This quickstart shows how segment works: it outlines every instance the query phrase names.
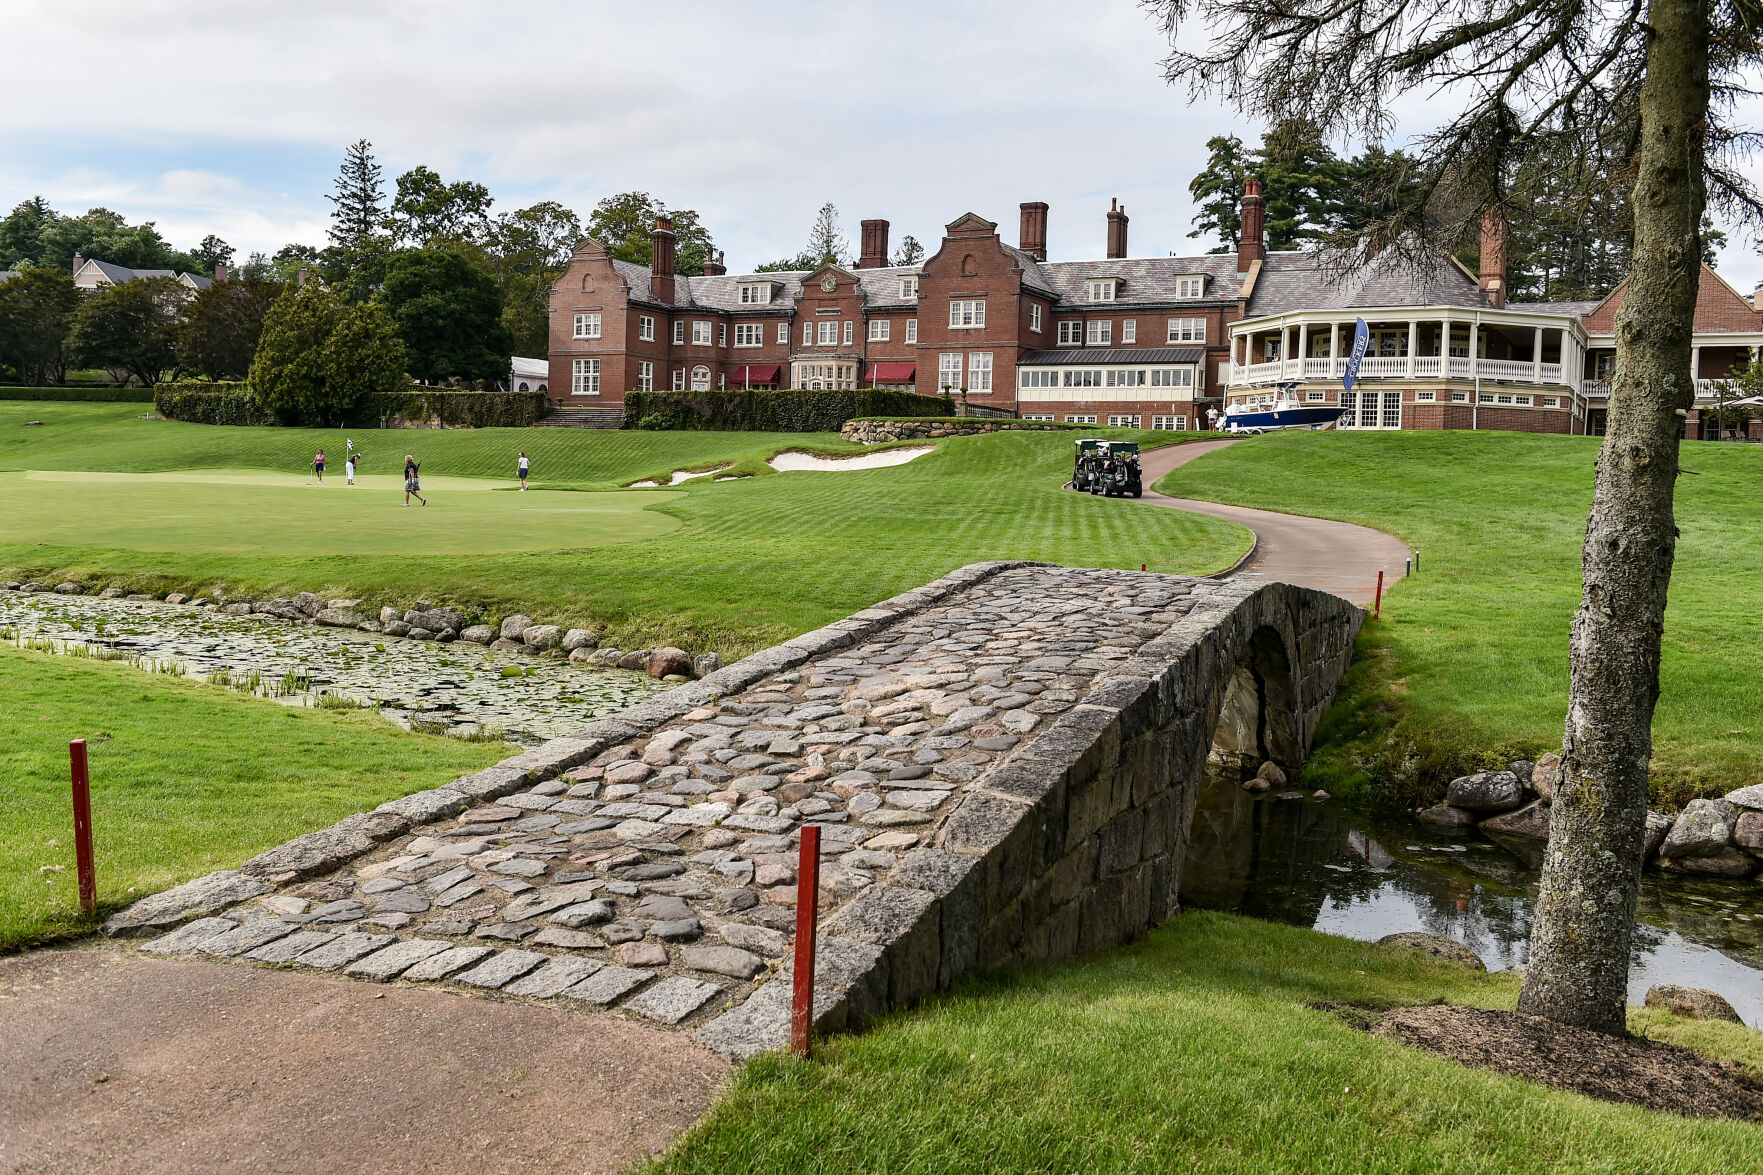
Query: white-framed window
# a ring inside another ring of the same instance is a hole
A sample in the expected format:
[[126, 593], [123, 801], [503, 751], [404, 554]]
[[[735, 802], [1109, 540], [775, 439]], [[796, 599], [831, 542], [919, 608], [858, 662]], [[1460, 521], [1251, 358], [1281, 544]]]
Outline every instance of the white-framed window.
[[683, 368], [673, 369], [671, 376], [671, 386], [673, 390], [684, 390], [685, 386], [686, 373]]
[[1206, 336], [1206, 320], [1202, 318], [1176, 318], [1167, 320], [1167, 343], [1192, 342], [1204, 343]]
[[1039, 333], [1042, 329], [1042, 321], [1043, 307], [1037, 303], [1031, 303], [1029, 308], [1030, 312], [1029, 319], [1029, 330]]
[[653, 316], [641, 315], [638, 321], [638, 336], [640, 341], [655, 341], [655, 320]]
[[1196, 299], [1203, 296], [1205, 281], [1204, 277], [1185, 277], [1177, 280], [1177, 297], [1184, 299]]
[[1137, 415], [1108, 415], [1107, 420], [1107, 426], [1134, 429], [1141, 428], [1141, 417]]
[[1270, 336], [1264, 340], [1264, 360], [1269, 362], [1281, 360], [1283, 339], [1281, 336]]
[[1193, 387], [1194, 370], [1190, 367], [1156, 369], [1151, 371], [1150, 385], [1157, 387]]
[[581, 339], [597, 339], [602, 337], [602, 316], [598, 313], [575, 313], [574, 318], [574, 338]]
[[905, 327], [905, 342], [913, 344], [917, 343], [917, 320], [915, 318], [906, 320]]
[[1095, 425], [1098, 417], [1094, 414], [1075, 414], [1065, 416], [1065, 422], [1078, 424]]
[[985, 325], [985, 300], [951, 300], [949, 310], [949, 328], [954, 329], [982, 329]]
[[1087, 324], [1085, 345], [1092, 346], [1107, 346], [1112, 344], [1112, 320], [1093, 320]]
[[696, 365], [691, 370], [691, 388], [695, 391], [705, 391], [710, 389], [710, 369], [704, 365]]
[[674, 345], [684, 345], [685, 337], [685, 323], [682, 321], [674, 321], [672, 331], [672, 341]]
[[1113, 387], [1124, 387], [1145, 386], [1147, 382], [1147, 369], [1108, 369], [1106, 375], [1106, 386]]
[[1090, 302], [1111, 302], [1116, 299], [1117, 283], [1116, 279], [1104, 279], [1088, 281], [1088, 293]]
[[818, 321], [818, 346], [834, 346], [838, 344], [839, 321]]
[[768, 304], [771, 300], [772, 286], [768, 283], [749, 283], [739, 286], [739, 303], [744, 304]]
[[1152, 431], [1186, 431], [1187, 417], [1180, 415], [1153, 415], [1152, 420]]
[[1056, 415], [1051, 413], [1043, 414], [1032, 414], [1024, 413], [1019, 418], [1024, 421], [1033, 421], [1052, 422], [1056, 421]]
[[957, 389], [963, 386], [962, 378], [963, 370], [963, 357], [961, 353], [941, 353], [939, 359], [938, 389]]
[[692, 345], [707, 346], [711, 344], [711, 323], [707, 321], [693, 321], [692, 326]]
[[763, 323], [736, 323], [734, 347], [755, 347], [763, 344]]
[[1531, 406], [1533, 401], [1531, 396], [1521, 394], [1513, 397], [1513, 403], [1522, 406]]
[[871, 319], [868, 324], [868, 341], [889, 341], [891, 324], [889, 320], [883, 319]]
[[803, 324], [803, 331], [802, 346], [812, 346], [814, 343], [815, 322], [806, 320]]
[[653, 363], [649, 361], [639, 361], [637, 368], [637, 391], [648, 392], [653, 390]]
[[1306, 392], [1306, 398], [1307, 402], [1321, 403], [1326, 401], [1326, 393], [1322, 391], [1314, 390]]
[[787, 322], [779, 322], [777, 325], [777, 344], [781, 346], [787, 346], [789, 343], [789, 326]]
[[968, 385], [970, 392], [988, 394], [992, 391], [993, 353], [969, 353], [968, 358]]
[[718, 347], [728, 347], [728, 324], [725, 322], [719, 322], [718, 327]]
[[1559, 397], [1543, 397], [1542, 406], [1546, 408], [1560, 408], [1560, 401]]
[[1467, 403], [1469, 400], [1469, 393], [1461, 391], [1455, 391], [1450, 394], [1453, 403]]
[[1421, 390], [1415, 392], [1415, 398], [1416, 402], [1429, 403], [1434, 402], [1436, 393], [1429, 390]]
[[1054, 388], [1060, 386], [1060, 373], [1056, 370], [1019, 368], [1019, 388]]
[[1136, 342], [1136, 319], [1125, 319], [1122, 323], [1121, 340], [1122, 344], [1130, 344]]
[[1382, 410], [1380, 427], [1386, 429], [1399, 429], [1401, 424], [1401, 397], [1400, 392], [1384, 392], [1382, 398]]
[[846, 346], [851, 346], [853, 342], [854, 323], [852, 319], [844, 321], [842, 343]]
[[900, 283], [900, 298], [905, 299], [917, 299], [920, 278], [916, 275], [901, 276]]
[[573, 363], [572, 386], [572, 395], [600, 395], [600, 375], [601, 361], [597, 359], [575, 359]]
[[1069, 388], [1076, 387], [1103, 387], [1104, 369], [1077, 369], [1067, 368], [1062, 373], [1062, 382], [1061, 386]]
[[1058, 322], [1057, 339], [1058, 344], [1062, 346], [1074, 345], [1081, 345], [1083, 325], [1080, 321], [1073, 320]]

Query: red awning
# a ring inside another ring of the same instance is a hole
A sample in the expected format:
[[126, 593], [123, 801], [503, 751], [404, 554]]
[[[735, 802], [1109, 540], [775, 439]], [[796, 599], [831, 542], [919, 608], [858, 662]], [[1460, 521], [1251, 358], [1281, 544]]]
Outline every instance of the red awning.
[[871, 364], [870, 379], [871, 384], [885, 383], [889, 384], [914, 382], [916, 363], [900, 363], [876, 362]]
[[780, 364], [763, 364], [761, 365], [748, 365], [731, 370], [728, 382], [730, 387], [742, 387], [752, 384], [765, 384], [774, 382], [779, 378]]

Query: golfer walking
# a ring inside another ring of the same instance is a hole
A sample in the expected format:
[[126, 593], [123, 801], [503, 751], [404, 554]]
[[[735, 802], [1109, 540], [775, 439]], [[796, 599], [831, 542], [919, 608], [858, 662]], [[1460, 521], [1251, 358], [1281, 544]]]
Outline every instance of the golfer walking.
[[346, 484], [350, 486], [354, 485], [357, 466], [360, 454], [351, 449], [347, 454], [345, 464]]
[[411, 496], [415, 496], [422, 505], [426, 506], [426, 500], [420, 492], [420, 483], [419, 479], [420, 463], [416, 461], [412, 455], [406, 453], [405, 464], [405, 496], [404, 505], [408, 507]]
[[521, 491], [526, 492], [528, 480], [530, 472], [530, 461], [524, 451], [520, 451], [517, 463], [517, 470]]
[[313, 467], [318, 484], [322, 484], [326, 461], [324, 452], [321, 447], [316, 453], [313, 462]]

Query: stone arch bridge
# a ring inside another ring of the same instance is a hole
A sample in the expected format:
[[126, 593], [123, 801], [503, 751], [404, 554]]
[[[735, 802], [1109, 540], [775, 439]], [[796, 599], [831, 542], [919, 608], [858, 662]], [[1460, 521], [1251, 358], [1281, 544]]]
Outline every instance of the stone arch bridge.
[[1013, 963], [1071, 957], [1130, 941], [1176, 911], [1186, 835], [1205, 765], [1212, 752], [1298, 767], [1350, 657], [1364, 613], [1339, 597], [1296, 586], [1000, 562], [971, 565], [483, 771], [401, 799], [129, 907], [105, 924], [108, 934], [147, 937], [142, 952], [311, 969], [366, 980], [430, 984], [660, 1021], [736, 1057], [780, 1046], [787, 1032], [796, 835], [806, 822], [823, 826], [822, 912], [816, 1017], [823, 1030], [849, 1029], [972, 974]]

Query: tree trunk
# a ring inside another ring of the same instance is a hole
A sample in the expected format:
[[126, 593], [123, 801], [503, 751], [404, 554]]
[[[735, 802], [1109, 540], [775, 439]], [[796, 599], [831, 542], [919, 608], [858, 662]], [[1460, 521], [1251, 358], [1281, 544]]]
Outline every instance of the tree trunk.
[[1653, 0], [1641, 108], [1641, 145], [1634, 197], [1634, 252], [1627, 294], [1615, 324], [1617, 342], [1606, 437], [1597, 462], [1594, 497], [1582, 555], [1582, 602], [1572, 626], [1570, 696], [1556, 797], [1520, 1010], [1614, 1035], [1625, 1033], [1629, 957], [1642, 861], [1653, 713], [1658, 694], [1661, 637], [1676, 536], [1672, 504], [1683, 410], [1693, 406], [1690, 351], [1701, 258], [1700, 227], [1705, 200], [1704, 155], [1709, 94], [1707, 0]]

